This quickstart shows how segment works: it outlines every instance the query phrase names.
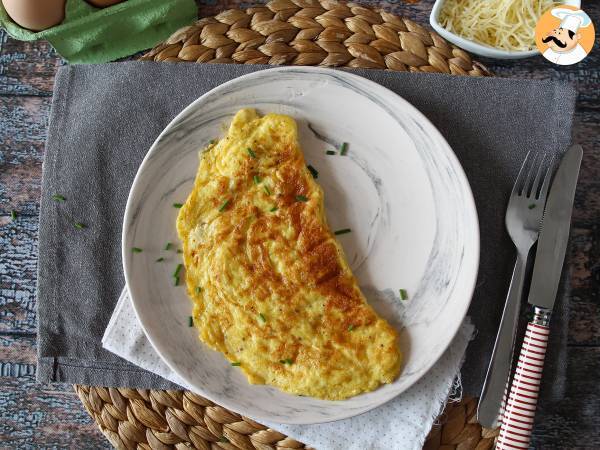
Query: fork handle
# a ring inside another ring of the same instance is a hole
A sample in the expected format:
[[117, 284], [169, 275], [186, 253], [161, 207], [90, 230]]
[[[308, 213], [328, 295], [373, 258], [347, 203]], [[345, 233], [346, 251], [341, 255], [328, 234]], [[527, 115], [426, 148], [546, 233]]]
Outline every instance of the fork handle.
[[535, 307], [535, 314], [533, 320], [528, 323], [523, 343], [520, 352], [515, 374], [503, 415], [496, 450], [504, 450], [525, 449], [529, 447], [538, 397], [549, 334], [549, 324], [551, 313], [548, 309]]
[[501, 406], [506, 390], [512, 367], [516, 331], [517, 327], [524, 281], [526, 272], [526, 264], [527, 254], [518, 254], [504, 308], [500, 324], [482, 391], [478, 405], [477, 418], [480, 424], [489, 428], [494, 428], [501, 412]]

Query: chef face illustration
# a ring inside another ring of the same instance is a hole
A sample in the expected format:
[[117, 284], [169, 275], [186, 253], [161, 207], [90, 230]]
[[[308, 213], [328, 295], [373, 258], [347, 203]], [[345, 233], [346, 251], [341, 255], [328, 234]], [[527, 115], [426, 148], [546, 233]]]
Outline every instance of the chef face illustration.
[[542, 42], [547, 44], [549, 48], [558, 53], [565, 53], [570, 51], [576, 47], [578, 42], [581, 38], [581, 35], [576, 33], [570, 29], [562, 28], [557, 28], [549, 32], [547, 36], [542, 39]]
[[591, 20], [587, 14], [581, 10], [564, 7], [558, 7], [550, 10], [551, 18], [544, 23], [550, 24], [554, 22], [553, 26], [545, 30], [540, 29], [546, 15], [541, 19], [535, 33], [541, 37], [541, 42], [538, 42], [538, 46], [546, 59], [556, 64], [563, 65], [569, 65], [577, 63], [586, 57], [589, 52], [582, 46], [583, 40], [583, 34], [589, 26], [593, 38], [593, 25], [591, 25]]

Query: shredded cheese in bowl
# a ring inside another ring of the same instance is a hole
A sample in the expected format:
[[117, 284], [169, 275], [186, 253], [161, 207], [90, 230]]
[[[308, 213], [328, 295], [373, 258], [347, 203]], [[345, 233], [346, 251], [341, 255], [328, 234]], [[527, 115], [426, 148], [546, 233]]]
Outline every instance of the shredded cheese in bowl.
[[560, 3], [549, 0], [445, 0], [440, 15], [440, 24], [449, 31], [467, 39], [502, 50], [513, 51], [526, 51], [535, 49], [535, 41], [534, 34], [536, 24], [542, 14], [552, 7]]

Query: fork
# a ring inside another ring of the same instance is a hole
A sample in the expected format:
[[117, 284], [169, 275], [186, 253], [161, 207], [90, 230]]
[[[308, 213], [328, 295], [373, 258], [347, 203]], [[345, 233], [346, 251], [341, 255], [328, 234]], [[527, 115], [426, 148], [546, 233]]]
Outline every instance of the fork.
[[554, 158], [550, 157], [547, 162], [546, 153], [539, 157], [530, 151], [526, 156], [518, 175], [511, 193], [505, 219], [506, 228], [517, 250], [517, 257], [499, 328], [478, 406], [477, 419], [483, 427], [494, 428], [503, 407], [512, 366], [515, 337], [520, 308], [528, 255], [533, 244], [537, 241], [552, 172]]

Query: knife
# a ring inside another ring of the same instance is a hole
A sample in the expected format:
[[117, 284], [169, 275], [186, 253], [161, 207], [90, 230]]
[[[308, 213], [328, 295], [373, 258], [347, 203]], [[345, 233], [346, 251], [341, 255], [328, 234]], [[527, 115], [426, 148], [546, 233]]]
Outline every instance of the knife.
[[497, 450], [525, 449], [529, 448], [549, 333], [549, 324], [552, 311], [555, 302], [569, 236], [571, 218], [577, 181], [583, 153], [581, 145], [574, 145], [567, 150], [555, 175], [545, 209], [536, 255], [528, 301], [534, 307], [534, 317], [528, 324], [520, 352], [514, 377], [501, 419], [501, 426], [496, 447]]

